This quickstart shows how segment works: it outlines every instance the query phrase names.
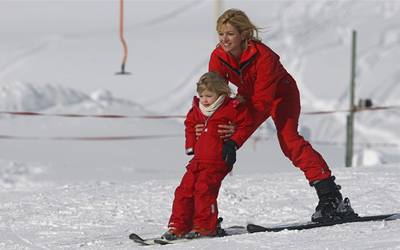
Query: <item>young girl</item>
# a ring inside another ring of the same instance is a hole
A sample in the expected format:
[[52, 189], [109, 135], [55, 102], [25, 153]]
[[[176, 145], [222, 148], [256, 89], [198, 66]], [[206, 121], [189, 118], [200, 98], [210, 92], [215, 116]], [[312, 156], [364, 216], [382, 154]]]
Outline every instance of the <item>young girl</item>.
[[[227, 81], [217, 73], [209, 72], [202, 75], [197, 84], [197, 91], [199, 98], [194, 96], [193, 105], [185, 119], [186, 154], [194, 156], [189, 163], [180, 184], [176, 189], [171, 215], [168, 226], [168, 231], [161, 236], [165, 239], [170, 240], [183, 237], [188, 238], [195, 238], [205, 236], [215, 236], [217, 232], [217, 220], [218, 216], [217, 199], [222, 180], [231, 170], [236, 160], [236, 149], [242, 145], [246, 137], [252, 128], [252, 120], [244, 105], [235, 99], [229, 97], [230, 92]], [[218, 124], [236, 123], [237, 127], [230, 139], [225, 141], [218, 133]], [[197, 138], [195, 131], [195, 125], [200, 123], [206, 124], [202, 132]]]

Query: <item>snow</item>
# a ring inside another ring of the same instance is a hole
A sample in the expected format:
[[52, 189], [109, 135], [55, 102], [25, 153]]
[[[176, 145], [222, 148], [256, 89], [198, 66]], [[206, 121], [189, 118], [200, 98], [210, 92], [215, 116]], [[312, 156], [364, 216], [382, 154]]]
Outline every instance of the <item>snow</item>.
[[[126, 76], [114, 75], [120, 68], [122, 50], [118, 38], [118, 1], [11, 1], [5, 0], [0, 2], [1, 33], [0, 55], [0, 164], [0, 249], [133, 249], [140, 248], [128, 239], [129, 232], [137, 232], [144, 236], [160, 235], [165, 229], [170, 213], [174, 190], [179, 182], [189, 158], [184, 155], [182, 118], [152, 119], [148, 115], [185, 115], [195, 93], [194, 82], [207, 68], [208, 57], [216, 42], [213, 1], [126, 1], [125, 22], [129, 53]], [[223, 1], [223, 6], [243, 9], [263, 31], [262, 39], [281, 55], [282, 61], [298, 82], [302, 99], [301, 132], [325, 158], [331, 167], [344, 194], [349, 197], [356, 212], [362, 215], [399, 212], [400, 202], [400, 133], [398, 129], [399, 118], [400, 70], [400, 0], [317, 1], [300, 0], [274, 1], [255, 1]], [[219, 209], [225, 226], [244, 225], [249, 222], [272, 225], [309, 220], [317, 202], [315, 191], [310, 188], [303, 175], [281, 153], [272, 122], [267, 122], [240, 150], [233, 174], [224, 179], [219, 198]], [[285, 231], [277, 233], [261, 233], [195, 241], [178, 245], [165, 246], [161, 249], [399, 249], [400, 221], [357, 223], [303, 231]], [[375, 106], [392, 106], [389, 110], [364, 111], [356, 114], [354, 168], [344, 168], [346, 112], [321, 115], [306, 115], [308, 111], [341, 110], [348, 108], [351, 32], [354, 28], [358, 31], [358, 55], [356, 99], [371, 98]], [[39, 114], [30, 116], [10, 114], [10, 112], [35, 112]], [[95, 117], [108, 114], [125, 116], [121, 118]], [[62, 114], [80, 114], [84, 117], [69, 117]]]
[[[64, 185], [51, 184], [29, 187], [25, 189], [6, 187], [1, 194], [2, 198], [0, 231], [3, 242], [0, 246], [6, 249], [131, 249], [136, 247], [126, 237], [131, 232], [140, 232], [145, 236], [158, 235], [168, 219], [172, 196], [177, 180], [163, 180], [156, 179], [144, 181], [114, 182], [105, 181], [77, 182]], [[302, 176], [291, 173], [286, 174], [231, 176], [226, 179], [220, 192], [220, 212], [225, 218], [224, 225], [242, 225], [248, 222], [255, 222], [267, 225], [304, 221], [308, 218], [315, 202], [315, 192], [309, 189]], [[358, 223], [304, 231], [285, 231], [278, 233], [261, 233], [198, 241], [165, 247], [169, 249], [238, 249], [318, 249], [322, 248], [333, 249], [396, 249], [399, 245], [400, 221], [385, 222]], [[400, 174], [397, 166], [381, 166], [377, 168], [342, 169], [335, 172], [343, 187], [343, 191], [353, 198], [353, 207], [361, 214], [389, 213], [397, 210], [400, 204], [398, 196]]]
[[353, 157], [354, 157], [353, 161], [355, 165], [367, 166], [378, 165], [384, 164], [385, 162], [383, 158], [381, 153], [375, 150], [369, 149], [370, 148], [365, 148], [356, 153]]

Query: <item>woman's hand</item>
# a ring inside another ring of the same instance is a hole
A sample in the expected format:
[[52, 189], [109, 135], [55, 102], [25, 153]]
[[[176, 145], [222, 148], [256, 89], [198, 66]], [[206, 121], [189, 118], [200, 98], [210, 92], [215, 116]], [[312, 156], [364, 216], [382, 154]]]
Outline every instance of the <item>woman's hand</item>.
[[196, 124], [195, 126], [195, 130], [196, 138], [198, 138], [200, 136], [204, 129], [204, 124]]
[[218, 133], [219, 133], [221, 138], [225, 140], [230, 138], [232, 136], [236, 129], [236, 126], [234, 124], [230, 123], [231, 124], [222, 124], [218, 125]]
[[[220, 135], [221, 138], [225, 140], [230, 138], [232, 136], [236, 129], [236, 127], [234, 124], [230, 123], [231, 124], [219, 124], [218, 127], [218, 131], [217, 131]], [[205, 124], [196, 124], [195, 126], [195, 130], [196, 138], [197, 138], [200, 136], [204, 129]]]

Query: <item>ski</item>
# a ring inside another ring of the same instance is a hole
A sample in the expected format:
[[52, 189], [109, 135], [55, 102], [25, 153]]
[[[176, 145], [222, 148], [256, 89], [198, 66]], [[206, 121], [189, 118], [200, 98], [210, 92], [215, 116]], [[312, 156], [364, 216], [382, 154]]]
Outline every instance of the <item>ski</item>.
[[367, 216], [356, 216], [347, 218], [340, 220], [331, 221], [327, 222], [312, 222], [310, 221], [301, 223], [295, 223], [278, 225], [266, 227], [264, 226], [253, 224], [248, 224], [246, 227], [242, 226], [232, 226], [227, 228], [221, 229], [219, 234], [214, 237], [204, 237], [193, 239], [187, 239], [183, 238], [170, 241], [163, 239], [159, 237], [150, 237], [146, 238], [142, 237], [135, 233], [129, 234], [129, 239], [133, 240], [136, 243], [143, 246], [158, 245], [165, 245], [181, 243], [196, 240], [206, 239], [230, 236], [234, 235], [238, 235], [250, 233], [263, 232], [279, 232], [285, 230], [304, 230], [322, 227], [332, 226], [342, 224], [358, 222], [379, 221], [387, 221], [396, 220], [400, 219], [400, 213], [394, 213], [390, 214], [386, 214]]
[[267, 227], [259, 225], [253, 224], [247, 224], [247, 230], [249, 233], [264, 232], [277, 232], [285, 230], [303, 230], [330, 226], [342, 224], [358, 222], [377, 221], [387, 221], [400, 219], [400, 213], [394, 213], [390, 214], [386, 214], [367, 216], [356, 216], [334, 221], [324, 222], [310, 222], [312, 221], [301, 223], [296, 223]]
[[232, 226], [227, 228], [221, 229], [220, 233], [217, 236], [213, 237], [204, 237], [193, 239], [187, 239], [183, 238], [170, 241], [157, 237], [142, 238], [142, 237], [135, 233], [133, 233], [129, 235], [129, 239], [133, 240], [136, 243], [143, 246], [158, 245], [163, 245], [174, 244], [191, 241], [196, 240], [215, 238], [224, 237], [228, 236], [244, 234], [248, 233], [246, 227], [242, 226]]
[[137, 234], [135, 233], [133, 233], [129, 235], [129, 239], [130, 239], [139, 244], [145, 246], [154, 245], [158, 243], [155, 243], [155, 240], [160, 238], [159, 237], [149, 238], [144, 239]]

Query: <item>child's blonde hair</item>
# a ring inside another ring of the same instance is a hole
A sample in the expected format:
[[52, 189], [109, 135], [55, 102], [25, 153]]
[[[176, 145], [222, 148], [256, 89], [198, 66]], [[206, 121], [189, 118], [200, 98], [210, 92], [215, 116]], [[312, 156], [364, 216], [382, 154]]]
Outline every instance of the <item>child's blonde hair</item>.
[[216, 26], [216, 29], [218, 33], [222, 31], [222, 26], [228, 23], [235, 27], [242, 36], [247, 40], [252, 40], [261, 41], [261, 40], [258, 35], [259, 31], [259, 28], [255, 26], [244, 12], [238, 9], [228, 9], [218, 18]]
[[197, 83], [197, 93], [200, 94], [204, 91], [207, 90], [217, 94], [218, 96], [223, 95], [229, 96], [231, 93], [231, 91], [228, 85], [228, 81], [223, 77], [217, 73], [215, 72], [208, 72], [202, 75]]

